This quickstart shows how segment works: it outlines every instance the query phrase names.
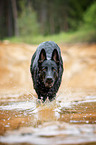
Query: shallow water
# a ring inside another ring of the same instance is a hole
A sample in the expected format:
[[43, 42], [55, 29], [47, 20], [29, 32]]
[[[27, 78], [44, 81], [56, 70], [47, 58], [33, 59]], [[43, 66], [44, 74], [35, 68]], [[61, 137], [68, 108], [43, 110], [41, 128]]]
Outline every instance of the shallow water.
[[86, 91], [82, 92], [80, 91], [74, 92], [68, 91], [71, 93], [59, 94], [53, 102], [49, 102], [48, 100], [44, 103], [38, 101], [31, 93], [23, 94], [17, 94], [13, 95], [11, 94], [4, 97], [4, 96], [1, 97], [0, 102], [0, 142], [2, 145], [9, 144], [19, 145], [24, 144], [36, 144], [41, 145], [39, 144], [45, 145], [54, 144], [70, 144], [95, 145], [96, 143], [96, 96], [95, 91]]

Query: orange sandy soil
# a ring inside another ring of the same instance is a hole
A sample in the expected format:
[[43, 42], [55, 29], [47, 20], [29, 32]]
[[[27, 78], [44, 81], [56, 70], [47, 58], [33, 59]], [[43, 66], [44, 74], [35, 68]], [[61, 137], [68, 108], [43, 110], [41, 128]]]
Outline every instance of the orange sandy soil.
[[[25, 93], [29, 92], [35, 94], [35, 92], [33, 88], [31, 76], [30, 71], [30, 66], [31, 58], [37, 47], [37, 46], [25, 44], [24, 43], [20, 44], [14, 44], [8, 42], [8, 41], [4, 41], [6, 42], [0, 43], [0, 95], [8, 94], [10, 93], [15, 94], [19, 92], [20, 93]], [[62, 84], [59, 90], [59, 91], [66, 88], [70, 88], [91, 89], [96, 89], [96, 44], [74, 44], [70, 45], [60, 44], [61, 51], [64, 64], [64, 71], [63, 75]]]

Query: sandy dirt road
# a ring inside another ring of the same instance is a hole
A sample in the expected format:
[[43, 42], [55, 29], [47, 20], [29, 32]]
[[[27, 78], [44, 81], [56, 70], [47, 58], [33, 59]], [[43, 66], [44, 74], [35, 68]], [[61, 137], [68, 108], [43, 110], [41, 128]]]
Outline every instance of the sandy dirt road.
[[[37, 47], [37, 46], [25, 44], [13, 44], [5, 41], [4, 43], [0, 43], [0, 94], [13, 93], [24, 92], [29, 91], [35, 94], [35, 91], [33, 90], [32, 79], [31, 81], [30, 66], [31, 58]], [[59, 90], [59, 91], [63, 89], [62, 88], [89, 89], [96, 89], [96, 44], [82, 44], [64, 45], [62, 44], [58, 46], [60, 46], [62, 54], [64, 65], [64, 70], [61, 88]]]

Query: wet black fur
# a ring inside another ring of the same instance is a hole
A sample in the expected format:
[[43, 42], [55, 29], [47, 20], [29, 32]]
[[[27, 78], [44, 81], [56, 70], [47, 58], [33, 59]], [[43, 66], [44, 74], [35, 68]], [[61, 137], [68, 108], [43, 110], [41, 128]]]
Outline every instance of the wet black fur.
[[[44, 102], [48, 96], [50, 101], [54, 99], [58, 90], [60, 86], [62, 77], [63, 69], [63, 63], [61, 55], [61, 52], [59, 46], [54, 42], [50, 41], [46, 41], [46, 42], [41, 43], [38, 47], [36, 51], [32, 57], [30, 68], [31, 74], [32, 76], [34, 89], [35, 89], [38, 96], [38, 99], [43, 99]], [[53, 86], [47, 84], [50, 83], [50, 81], [46, 78], [50, 77], [52, 82], [53, 82]], [[49, 83], [46, 83], [47, 82]]]

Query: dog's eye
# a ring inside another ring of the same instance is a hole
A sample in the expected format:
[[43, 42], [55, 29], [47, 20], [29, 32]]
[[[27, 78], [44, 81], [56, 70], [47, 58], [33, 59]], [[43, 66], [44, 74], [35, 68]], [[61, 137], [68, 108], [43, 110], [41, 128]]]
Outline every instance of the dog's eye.
[[46, 69], [44, 68], [41, 70], [46, 71]]
[[55, 71], [56, 71], [55, 68], [52, 67], [52, 70]]
[[43, 71], [46, 71], [47, 69], [47, 67], [42, 68]]

